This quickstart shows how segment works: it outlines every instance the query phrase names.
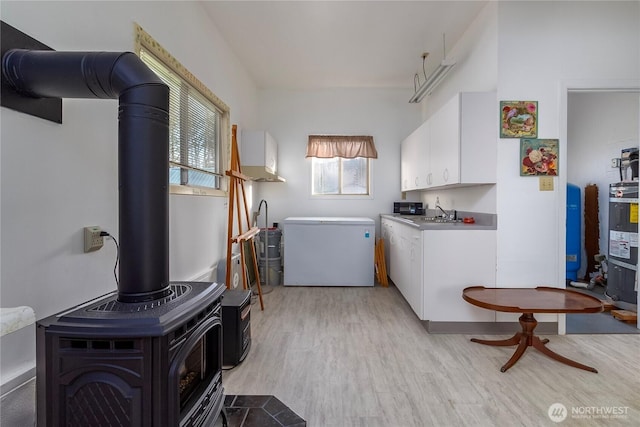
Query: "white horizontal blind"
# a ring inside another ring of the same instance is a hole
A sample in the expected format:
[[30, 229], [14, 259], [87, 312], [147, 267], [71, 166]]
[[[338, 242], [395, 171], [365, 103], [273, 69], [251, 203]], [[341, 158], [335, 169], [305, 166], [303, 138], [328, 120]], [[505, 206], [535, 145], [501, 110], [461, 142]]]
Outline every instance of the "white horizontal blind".
[[220, 126], [222, 112], [198, 91], [167, 66], [158, 58], [142, 46], [139, 53], [142, 61], [166, 83], [170, 88], [169, 151], [170, 183], [174, 184], [213, 188], [220, 189], [220, 141], [221, 137]]
[[325, 195], [330, 195], [361, 196], [370, 194], [370, 188], [369, 159], [364, 157], [348, 158], [335, 157], [331, 158], [322, 158], [312, 157], [312, 195], [316, 196]]

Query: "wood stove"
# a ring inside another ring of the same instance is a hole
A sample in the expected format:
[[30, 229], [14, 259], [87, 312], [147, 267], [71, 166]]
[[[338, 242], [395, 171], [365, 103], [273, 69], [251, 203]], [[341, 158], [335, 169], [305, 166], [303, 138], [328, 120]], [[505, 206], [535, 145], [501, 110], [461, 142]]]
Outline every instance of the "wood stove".
[[2, 89], [27, 98], [119, 98], [118, 119], [119, 226], [120, 254], [117, 291], [37, 322], [36, 350], [37, 426], [142, 426], [157, 427], [208, 426], [217, 421], [223, 407], [221, 299], [225, 287], [212, 283], [186, 282], [169, 282], [168, 152], [169, 144], [169, 88], [132, 52], [58, 52], [49, 50], [3, 49], [2, 68]]
[[194, 282], [175, 282], [170, 285], [171, 295], [146, 303], [121, 303], [115, 293], [39, 321], [37, 329], [37, 411], [39, 426], [201, 426], [212, 425], [221, 412], [223, 403], [221, 302], [224, 285]]

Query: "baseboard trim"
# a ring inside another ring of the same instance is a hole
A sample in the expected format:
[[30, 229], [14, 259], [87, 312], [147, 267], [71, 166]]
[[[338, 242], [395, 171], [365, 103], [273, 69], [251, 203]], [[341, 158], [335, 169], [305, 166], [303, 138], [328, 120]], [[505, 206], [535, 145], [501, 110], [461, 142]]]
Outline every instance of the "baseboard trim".
[[34, 379], [36, 375], [36, 367], [34, 366], [8, 380], [0, 385], [0, 398], [4, 398], [6, 394], [8, 394], [12, 392], [26, 383]]
[[[498, 335], [513, 334], [521, 329], [519, 322], [449, 322], [421, 321], [422, 325], [429, 333], [438, 334], [469, 334]], [[551, 335], [556, 335], [558, 332], [558, 322], [539, 322], [535, 330], [536, 334]]]

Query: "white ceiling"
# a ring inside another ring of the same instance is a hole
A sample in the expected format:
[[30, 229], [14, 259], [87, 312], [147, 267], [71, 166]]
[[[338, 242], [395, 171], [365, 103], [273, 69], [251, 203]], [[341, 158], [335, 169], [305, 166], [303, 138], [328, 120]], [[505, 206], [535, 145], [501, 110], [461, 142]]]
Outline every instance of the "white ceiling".
[[486, 0], [470, 1], [204, 1], [204, 7], [223, 37], [249, 72], [259, 88], [285, 88], [368, 87], [413, 88], [415, 73], [422, 73], [422, 52], [429, 52], [426, 62], [427, 76], [443, 58], [443, 34], [445, 34], [447, 53], [486, 4]]

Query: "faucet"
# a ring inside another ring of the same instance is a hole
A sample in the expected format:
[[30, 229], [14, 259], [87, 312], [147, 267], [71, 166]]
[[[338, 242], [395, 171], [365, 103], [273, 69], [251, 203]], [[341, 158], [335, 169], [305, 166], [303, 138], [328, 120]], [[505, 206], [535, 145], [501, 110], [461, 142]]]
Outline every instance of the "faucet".
[[260, 214], [263, 203], [264, 203], [265, 207], [265, 228], [268, 229], [268, 204], [266, 200], [262, 199], [259, 204], [258, 211], [256, 215], [256, 226], [257, 224], [257, 216], [261, 215]]
[[446, 211], [438, 204], [437, 203], [435, 207], [441, 211], [443, 212], [444, 218], [451, 220], [457, 220], [457, 214], [456, 210], [452, 210], [452, 213], [450, 213]]
[[444, 210], [439, 204], [436, 204], [436, 209], [438, 209], [443, 212], [444, 217], [448, 219], [449, 217], [449, 213]]

